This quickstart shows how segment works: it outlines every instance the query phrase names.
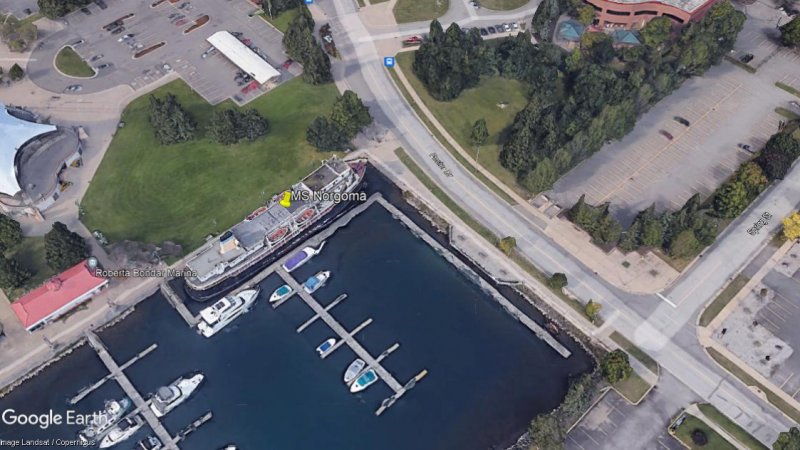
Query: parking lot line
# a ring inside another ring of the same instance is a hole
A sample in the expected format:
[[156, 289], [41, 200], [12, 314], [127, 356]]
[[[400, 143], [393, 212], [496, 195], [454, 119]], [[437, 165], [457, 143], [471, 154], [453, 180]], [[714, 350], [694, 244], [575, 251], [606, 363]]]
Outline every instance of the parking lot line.
[[762, 318], [761, 319], [771, 326], [773, 333], [776, 334], [780, 331], [781, 327], [778, 326], [767, 317], [762, 316]]
[[780, 386], [781, 389], [783, 389], [783, 388], [795, 374], [793, 371]]

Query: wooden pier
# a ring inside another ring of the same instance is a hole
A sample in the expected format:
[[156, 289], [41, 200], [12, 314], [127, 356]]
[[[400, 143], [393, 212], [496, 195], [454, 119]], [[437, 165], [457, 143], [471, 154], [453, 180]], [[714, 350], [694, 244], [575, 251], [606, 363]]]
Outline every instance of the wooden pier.
[[174, 439], [173, 444], [179, 442], [187, 437], [191, 433], [197, 430], [201, 426], [210, 421], [213, 417], [212, 411], [207, 411], [207, 412], [180, 431], [178, 433]]
[[183, 302], [168, 284], [170, 280], [166, 280], [160, 284], [160, 289], [162, 293], [185, 321], [189, 327], [194, 328], [199, 322], [198, 316], [193, 316]]
[[[80, 390], [76, 395], [69, 400], [69, 405], [75, 405], [101, 386], [107, 381], [115, 377], [110, 373], [92, 385]], [[157, 348], [157, 344], [153, 343], [152, 345], [140, 352], [128, 361], [120, 366], [120, 370], [124, 371], [133, 364]]]
[[[374, 321], [370, 318], [365, 321], [361, 324], [355, 329], [349, 333], [349, 337], [354, 338], [356, 334], [369, 325]], [[326, 352], [321, 356], [323, 359], [331, 354], [342, 345], [346, 343], [346, 340], [340, 339]]]
[[382, 366], [371, 356], [367, 350], [363, 348], [359, 342], [348, 332], [309, 294], [305, 292], [299, 284], [287, 273], [281, 268], [277, 268], [276, 273], [288, 284], [293, 288], [296, 292], [329, 327], [339, 336], [342, 341], [347, 343], [350, 347], [361, 359], [365, 361], [370, 368], [374, 369], [383, 381], [397, 394], [403, 390], [402, 385]]
[[[348, 295], [346, 293], [340, 295], [332, 302], [324, 308], [326, 312], [328, 312], [342, 301], [347, 298]], [[300, 333], [303, 331], [320, 317], [318, 314], [316, 314], [313, 316], [304, 323], [297, 328], [297, 332]]]
[[121, 368], [115, 361], [97, 335], [91, 331], [87, 331], [86, 335], [89, 343], [96, 352], [111, 374], [145, 419], [158, 438], [164, 445], [164, 449], [175, 450], [179, 449], [168, 432], [163, 426], [159, 420], [152, 412], [145, 401], [124, 373]]

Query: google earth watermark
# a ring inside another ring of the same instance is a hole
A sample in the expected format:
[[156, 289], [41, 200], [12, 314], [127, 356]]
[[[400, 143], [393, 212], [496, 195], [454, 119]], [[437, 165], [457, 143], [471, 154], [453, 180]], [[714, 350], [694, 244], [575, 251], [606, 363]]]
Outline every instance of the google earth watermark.
[[[62, 414], [51, 409], [44, 413], [22, 413], [10, 408], [2, 411], [0, 415], [0, 420], [4, 426], [36, 427], [45, 431], [54, 425], [72, 425], [85, 426], [92, 423], [97, 424], [107, 419], [100, 413], [81, 414], [73, 410], [67, 410]], [[83, 440], [75, 438], [11, 438], [0, 438], [0, 447], [8, 447], [12, 448], [19, 447], [37, 448], [52, 447], [90, 447], [98, 444], [92, 440]]]

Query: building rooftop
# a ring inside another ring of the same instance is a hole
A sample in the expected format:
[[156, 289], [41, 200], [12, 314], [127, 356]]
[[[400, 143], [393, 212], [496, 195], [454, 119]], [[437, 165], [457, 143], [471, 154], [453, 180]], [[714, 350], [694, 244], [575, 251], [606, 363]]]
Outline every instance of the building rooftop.
[[661, 0], [657, 1], [647, 0], [607, 0], [613, 3], [630, 4], [653, 3], [659, 3], [672, 6], [687, 12], [691, 12], [713, 0]]
[[219, 31], [207, 38], [207, 41], [217, 49], [237, 66], [248, 74], [259, 83], [263, 84], [272, 79], [280, 76], [279, 72], [266, 61], [248, 47], [237, 38], [227, 31]]
[[22, 189], [17, 178], [16, 162], [18, 150], [31, 140], [43, 134], [53, 132], [58, 129], [53, 125], [41, 124], [24, 120], [10, 113], [6, 106], [0, 103], [0, 136], [2, 140], [0, 144], [0, 192], [12, 196], [16, 195]]
[[57, 181], [56, 176], [67, 158], [74, 155], [80, 144], [77, 134], [70, 129], [60, 128], [58, 133], [35, 139], [37, 145], [27, 145], [18, 153], [17, 164], [18, 182], [25, 193], [29, 195], [31, 199], [36, 200], [51, 192]]
[[25, 328], [30, 329], [38, 325], [54, 314], [66, 312], [66, 308], [76, 300], [80, 299], [89, 293], [107, 283], [107, 279], [95, 276], [88, 268], [85, 260], [59, 274], [25, 295], [12, 304], [12, 308]]

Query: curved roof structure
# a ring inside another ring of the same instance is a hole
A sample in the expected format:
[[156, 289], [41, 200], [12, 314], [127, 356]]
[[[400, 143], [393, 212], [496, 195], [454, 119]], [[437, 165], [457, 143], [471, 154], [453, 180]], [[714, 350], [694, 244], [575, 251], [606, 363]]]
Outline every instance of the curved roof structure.
[[260, 84], [263, 84], [272, 79], [281, 76], [279, 72], [267, 62], [237, 38], [227, 31], [219, 31], [207, 38], [208, 42], [217, 49], [237, 66], [248, 74]]
[[17, 177], [15, 163], [17, 152], [29, 141], [37, 136], [58, 130], [55, 126], [35, 123], [20, 119], [10, 114], [6, 106], [0, 103], [0, 192], [13, 196], [21, 190]]

